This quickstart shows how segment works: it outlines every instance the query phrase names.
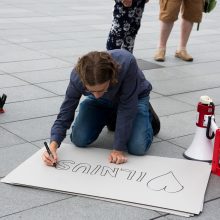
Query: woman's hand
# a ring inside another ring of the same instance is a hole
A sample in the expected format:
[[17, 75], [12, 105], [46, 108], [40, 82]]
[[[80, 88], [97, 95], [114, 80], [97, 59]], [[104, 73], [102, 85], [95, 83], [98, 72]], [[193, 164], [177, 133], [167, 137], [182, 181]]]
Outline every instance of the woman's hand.
[[49, 147], [52, 154], [53, 155], [49, 155], [47, 151], [44, 152], [42, 156], [42, 158], [44, 162], [47, 166], [55, 166], [55, 165], [57, 161], [58, 160], [56, 150], [57, 152], [58, 144], [54, 141], [51, 142]]
[[125, 163], [127, 162], [127, 158], [122, 151], [113, 150], [110, 154], [109, 157], [109, 162], [111, 163], [120, 164]]
[[132, 0], [123, 0], [121, 1], [124, 6], [127, 7], [131, 7], [132, 3]]

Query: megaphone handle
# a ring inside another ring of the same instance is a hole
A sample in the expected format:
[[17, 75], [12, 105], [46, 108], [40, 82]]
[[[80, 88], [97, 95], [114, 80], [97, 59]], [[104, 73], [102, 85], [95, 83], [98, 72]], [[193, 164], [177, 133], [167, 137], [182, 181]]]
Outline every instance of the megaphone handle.
[[213, 139], [215, 135], [215, 134], [212, 130], [212, 134], [210, 136], [210, 132], [212, 120], [212, 116], [209, 116], [208, 119], [207, 127], [206, 132], [206, 137], [209, 139]]

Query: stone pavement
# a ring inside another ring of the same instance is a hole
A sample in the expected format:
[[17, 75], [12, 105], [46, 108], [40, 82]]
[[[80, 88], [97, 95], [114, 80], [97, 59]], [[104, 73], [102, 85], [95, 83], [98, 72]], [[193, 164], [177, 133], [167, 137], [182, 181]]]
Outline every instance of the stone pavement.
[[[0, 0], [0, 96], [5, 92], [8, 96], [5, 113], [0, 115], [0, 179], [42, 147], [43, 140], [48, 140], [50, 133], [50, 128], [55, 118], [63, 99], [70, 72], [79, 55], [92, 50], [105, 50], [106, 40], [111, 23], [113, 1], [105, 0]], [[159, 35], [158, 6], [158, 1], [152, 0], [146, 6], [141, 28], [136, 41], [134, 54], [139, 60], [139, 64], [144, 71], [146, 76], [153, 84], [153, 91], [151, 95], [151, 102], [161, 118], [162, 128], [149, 151], [149, 155], [183, 158], [182, 153], [189, 147], [195, 132], [196, 108], [200, 95], [209, 95], [214, 101], [216, 105], [216, 121], [220, 123], [220, 24], [220, 3], [214, 12], [205, 15], [199, 31], [194, 27], [188, 47], [189, 51], [194, 57], [194, 63], [183, 62], [174, 57], [179, 35], [179, 22], [177, 22], [169, 40], [166, 62], [157, 64], [152, 59]], [[21, 219], [77, 219], [113, 219], [142, 220], [155, 219], [166, 220], [183, 219], [176, 216], [159, 212], [64, 194], [28, 188], [12, 186], [0, 183], [0, 219], [4, 220]], [[194, 219], [220, 219], [220, 177], [211, 175], [205, 199], [204, 212]], [[113, 135], [104, 130], [94, 146], [111, 148]], [[69, 143], [69, 137], [64, 141]]]

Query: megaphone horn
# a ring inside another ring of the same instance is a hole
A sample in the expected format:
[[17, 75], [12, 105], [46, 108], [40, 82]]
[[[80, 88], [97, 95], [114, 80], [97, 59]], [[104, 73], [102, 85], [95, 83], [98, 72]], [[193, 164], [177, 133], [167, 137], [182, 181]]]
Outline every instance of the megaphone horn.
[[210, 123], [207, 122], [208, 119], [209, 121], [209, 117], [214, 116], [215, 106], [211, 99], [207, 96], [201, 96], [197, 108], [198, 115], [198, 119], [196, 123], [197, 128], [196, 129], [195, 135], [191, 145], [189, 147], [183, 154], [184, 157], [188, 159], [202, 161], [206, 162], [210, 162], [212, 161], [213, 151], [213, 144], [211, 139], [214, 138], [214, 135], [209, 133], [210, 127]]

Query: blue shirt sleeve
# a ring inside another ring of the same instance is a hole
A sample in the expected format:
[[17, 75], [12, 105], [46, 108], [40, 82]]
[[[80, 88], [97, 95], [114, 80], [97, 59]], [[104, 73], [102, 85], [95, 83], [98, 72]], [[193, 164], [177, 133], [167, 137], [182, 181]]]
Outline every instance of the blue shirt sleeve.
[[68, 86], [66, 92], [64, 101], [60, 107], [60, 111], [51, 129], [51, 137], [50, 141], [56, 141], [59, 146], [66, 136], [66, 132], [70, 127], [74, 119], [75, 113], [75, 111], [79, 103], [80, 98], [82, 94], [80, 90], [79, 86], [77, 86], [75, 78], [77, 77], [75, 72], [73, 71], [71, 74], [71, 78]]

